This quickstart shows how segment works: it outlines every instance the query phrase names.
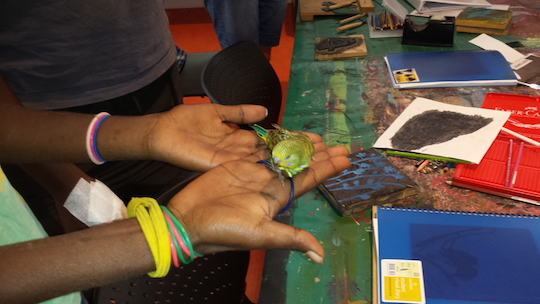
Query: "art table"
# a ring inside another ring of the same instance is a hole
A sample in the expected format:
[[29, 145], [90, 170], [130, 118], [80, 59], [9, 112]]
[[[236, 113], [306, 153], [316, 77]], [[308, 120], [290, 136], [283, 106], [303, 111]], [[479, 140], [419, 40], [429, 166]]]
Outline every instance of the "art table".
[[[452, 104], [480, 107], [486, 92], [498, 92], [539, 96], [540, 92], [524, 86], [510, 87], [474, 87], [400, 90], [392, 88], [386, 67], [382, 56], [388, 52], [432, 51], [449, 49], [433, 47], [402, 46], [397, 38], [373, 39], [367, 41], [368, 56], [345, 60], [316, 61], [314, 55], [315, 38], [338, 36], [335, 30], [343, 17], [325, 16], [315, 16], [314, 21], [297, 21], [295, 42], [287, 100], [283, 120], [284, 127], [321, 134], [327, 145], [345, 145], [355, 152], [362, 148], [370, 148], [378, 137], [417, 96]], [[324, 265], [319, 265], [309, 260], [307, 256], [299, 252], [283, 250], [267, 250], [259, 304], [313, 304], [320, 303], [353, 304], [372, 303], [372, 277], [371, 260], [372, 240], [370, 211], [351, 217], [339, 217], [318, 190], [313, 190], [295, 201], [289, 211], [278, 216], [277, 220], [306, 230], [314, 235], [322, 244], [326, 253]], [[420, 185], [422, 193], [418, 199], [401, 203], [419, 208], [540, 215], [540, 207], [450, 186], [444, 183], [452, 178], [453, 170], [424, 174], [415, 171], [414, 161], [405, 158], [389, 157], [392, 162]], [[510, 33], [519, 37], [519, 52], [540, 54], [540, 11], [535, 0], [502, 0], [493, 2], [510, 4], [514, 14], [514, 21]], [[478, 49], [466, 42], [477, 35], [460, 33], [455, 36], [456, 43], [453, 49]], [[363, 26], [338, 34], [343, 35], [367, 34], [367, 28]], [[514, 37], [504, 37], [500, 40], [512, 41]]]

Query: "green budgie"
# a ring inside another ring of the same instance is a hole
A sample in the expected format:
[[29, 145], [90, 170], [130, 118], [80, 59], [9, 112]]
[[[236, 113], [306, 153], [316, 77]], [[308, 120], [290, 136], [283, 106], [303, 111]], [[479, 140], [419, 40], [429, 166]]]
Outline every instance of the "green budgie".
[[315, 152], [313, 144], [310, 138], [306, 135], [296, 131], [292, 131], [282, 128], [278, 124], [273, 124], [275, 130], [267, 130], [257, 125], [253, 125], [252, 128], [256, 131], [258, 136], [262, 138], [271, 151], [271, 156], [272, 164], [277, 168], [284, 171], [291, 177], [300, 172], [307, 167]]

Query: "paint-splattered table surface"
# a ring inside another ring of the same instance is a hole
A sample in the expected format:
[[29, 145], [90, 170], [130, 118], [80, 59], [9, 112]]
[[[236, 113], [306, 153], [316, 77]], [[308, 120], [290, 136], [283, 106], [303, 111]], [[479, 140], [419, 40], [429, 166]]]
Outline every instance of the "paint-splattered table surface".
[[[497, 92], [540, 96], [540, 92], [524, 86], [512, 87], [476, 87], [400, 90], [392, 88], [382, 55], [387, 51], [398, 52], [444, 50], [440, 48], [416, 47], [406, 49], [397, 41], [382, 39], [368, 43], [368, 57], [347, 60], [315, 61], [315, 38], [338, 36], [335, 30], [339, 25], [340, 17], [316, 16], [314, 21], [297, 22], [289, 88], [283, 120], [284, 127], [321, 134], [327, 145], [347, 145], [353, 151], [371, 147], [377, 138], [417, 96], [452, 104], [480, 107], [486, 92]], [[314, 190], [295, 201], [290, 210], [276, 219], [306, 230], [319, 239], [326, 251], [325, 263], [321, 266], [309, 260], [306, 255], [294, 251], [276, 250], [267, 251], [259, 304], [309, 304], [324, 303], [351, 304], [372, 303], [372, 275], [371, 260], [372, 240], [370, 211], [351, 217], [338, 217], [319, 191]], [[540, 215], [540, 207], [450, 186], [444, 183], [452, 178], [453, 170], [440, 170], [427, 174], [416, 172], [414, 160], [389, 156], [392, 162], [419, 184], [422, 192], [421, 198], [402, 203], [419, 208]], [[510, 4], [515, 16], [510, 33], [520, 38], [518, 50], [524, 54], [533, 53], [540, 55], [540, 9], [536, 0], [498, 0], [491, 3]], [[367, 33], [367, 29], [361, 27], [338, 34], [349, 35]], [[456, 41], [467, 41], [477, 35], [471, 34], [456, 34]], [[460, 43], [455, 49], [477, 49]], [[504, 37], [505, 42], [512, 41], [512, 37]]]

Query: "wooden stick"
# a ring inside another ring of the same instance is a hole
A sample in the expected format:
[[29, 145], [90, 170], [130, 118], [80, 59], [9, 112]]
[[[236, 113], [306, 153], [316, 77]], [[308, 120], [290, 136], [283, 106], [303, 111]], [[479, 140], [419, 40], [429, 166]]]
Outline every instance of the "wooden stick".
[[366, 15], [365, 13], [360, 13], [362, 14], [358, 14], [354, 16], [341, 20], [340, 23], [341, 24], [349, 23], [350, 22], [360, 18]]
[[337, 27], [337, 32], [338, 32], [349, 29], [356, 27], [357, 27], [363, 24], [363, 22], [356, 22], [358, 23], [353, 23], [348, 25], [342, 26], [338, 28]]
[[522, 140], [535, 146], [540, 147], [540, 143], [534, 140], [523, 135], [508, 129], [504, 127], [503, 127], [500, 129], [504, 132], [514, 136]]
[[328, 6], [329, 11], [330, 10], [334, 10], [335, 9], [344, 7], [349, 6], [355, 3], [357, 1], [349, 1], [351, 2], [347, 2], [333, 5]]

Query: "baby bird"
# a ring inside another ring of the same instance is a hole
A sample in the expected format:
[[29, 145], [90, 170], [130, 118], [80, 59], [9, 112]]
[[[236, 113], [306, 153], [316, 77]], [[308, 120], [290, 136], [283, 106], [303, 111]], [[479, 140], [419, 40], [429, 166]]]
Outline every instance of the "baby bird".
[[252, 128], [256, 131], [258, 136], [262, 138], [271, 151], [271, 163], [277, 168], [286, 172], [289, 177], [291, 177], [300, 172], [307, 167], [315, 152], [313, 144], [310, 138], [306, 135], [296, 131], [287, 130], [276, 124], [273, 124], [275, 130], [267, 130], [257, 125], [253, 125]]

